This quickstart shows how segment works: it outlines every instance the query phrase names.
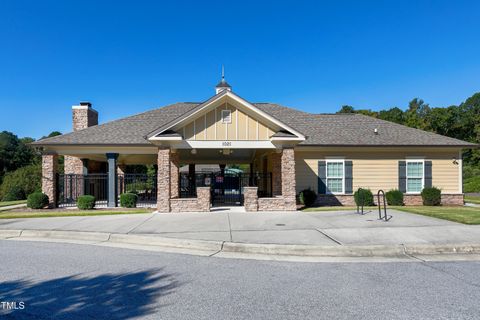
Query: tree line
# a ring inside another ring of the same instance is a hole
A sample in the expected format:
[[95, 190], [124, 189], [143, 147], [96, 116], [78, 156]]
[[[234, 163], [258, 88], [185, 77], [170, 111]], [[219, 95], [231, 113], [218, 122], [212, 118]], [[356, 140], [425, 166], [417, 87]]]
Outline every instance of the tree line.
[[[460, 104], [446, 107], [432, 107], [421, 99], [417, 98], [410, 101], [405, 111], [398, 107], [394, 107], [378, 111], [373, 111], [370, 109], [356, 109], [350, 105], [345, 105], [336, 113], [358, 113], [393, 122], [411, 127], [474, 143], [480, 143], [480, 93], [476, 93]], [[466, 150], [464, 154], [464, 160], [466, 165], [478, 166], [480, 163], [480, 153], [478, 149]]]

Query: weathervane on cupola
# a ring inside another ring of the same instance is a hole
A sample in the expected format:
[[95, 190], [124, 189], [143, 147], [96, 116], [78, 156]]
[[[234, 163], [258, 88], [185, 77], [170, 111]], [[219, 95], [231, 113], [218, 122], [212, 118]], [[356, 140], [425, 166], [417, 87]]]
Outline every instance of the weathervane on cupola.
[[222, 64], [222, 77], [221, 81], [217, 84], [215, 88], [216, 94], [217, 94], [225, 90], [230, 91], [232, 91], [232, 87], [226, 82], [225, 77], [224, 71], [224, 67]]

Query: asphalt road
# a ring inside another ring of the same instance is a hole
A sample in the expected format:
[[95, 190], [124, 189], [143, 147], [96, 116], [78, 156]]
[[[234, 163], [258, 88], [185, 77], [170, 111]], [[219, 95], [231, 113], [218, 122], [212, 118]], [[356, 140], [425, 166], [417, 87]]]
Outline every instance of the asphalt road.
[[213, 258], [73, 244], [12, 241], [0, 241], [0, 309], [3, 302], [16, 302], [17, 309], [23, 301], [24, 309], [0, 311], [1, 319], [195, 319], [480, 319], [480, 262], [438, 262], [434, 263], [414, 262], [392, 263], [310, 263], [263, 261]]

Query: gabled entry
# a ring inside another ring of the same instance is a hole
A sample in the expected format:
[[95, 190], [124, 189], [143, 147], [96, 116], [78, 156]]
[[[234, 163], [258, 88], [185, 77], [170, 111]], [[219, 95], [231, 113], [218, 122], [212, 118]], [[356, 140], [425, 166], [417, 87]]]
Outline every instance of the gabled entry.
[[170, 145], [175, 144], [176, 149], [193, 148], [276, 148], [278, 144], [286, 143], [295, 144], [305, 140], [305, 136], [291, 127], [266, 113], [229, 90], [225, 89], [187, 113], [154, 131], [146, 137], [154, 144]]

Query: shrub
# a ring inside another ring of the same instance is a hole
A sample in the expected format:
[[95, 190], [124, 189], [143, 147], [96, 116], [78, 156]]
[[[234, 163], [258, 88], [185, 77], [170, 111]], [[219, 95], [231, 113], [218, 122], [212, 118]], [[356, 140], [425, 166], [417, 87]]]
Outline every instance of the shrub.
[[2, 200], [4, 201], [8, 201], [23, 200], [27, 197], [25, 197], [25, 193], [22, 187], [18, 186], [19, 185], [14, 185], [9, 189], [3, 197]]
[[402, 206], [404, 203], [404, 196], [402, 192], [396, 189], [394, 189], [387, 192], [386, 193], [386, 200], [388, 205], [398, 206]]
[[120, 203], [121, 207], [130, 208], [135, 208], [137, 203], [138, 197], [136, 194], [132, 193], [124, 193], [120, 195]]
[[362, 199], [363, 201], [363, 205], [366, 206], [373, 206], [374, 204], [373, 194], [372, 194], [371, 190], [367, 189], [363, 189], [359, 188], [354, 194], [354, 199], [356, 204], [360, 206], [361, 204], [362, 206]]
[[84, 195], [77, 198], [77, 207], [81, 210], [92, 210], [95, 206], [95, 202], [96, 200], [94, 196], [88, 195]]
[[10, 190], [14, 188], [23, 189], [23, 198], [17, 200], [23, 200], [28, 195], [32, 193], [41, 191], [41, 164], [33, 164], [18, 169], [12, 172], [7, 173], [4, 177], [3, 181], [0, 187], [0, 199], [4, 200]]
[[47, 195], [43, 193], [39, 192], [35, 192], [35, 193], [30, 194], [27, 199], [27, 207], [31, 208], [32, 209], [41, 209], [45, 207], [49, 204], [49, 199]]
[[305, 189], [300, 192], [299, 197], [300, 203], [308, 207], [312, 206], [315, 202], [317, 197], [316, 193], [313, 190], [309, 189]]
[[476, 193], [480, 192], [480, 176], [476, 176], [478, 177], [472, 177], [464, 181], [464, 187], [463, 185], [464, 190], [462, 190], [466, 193]]
[[429, 188], [424, 188], [421, 193], [423, 204], [427, 206], [436, 206], [441, 204], [441, 190], [435, 187], [427, 187]]

